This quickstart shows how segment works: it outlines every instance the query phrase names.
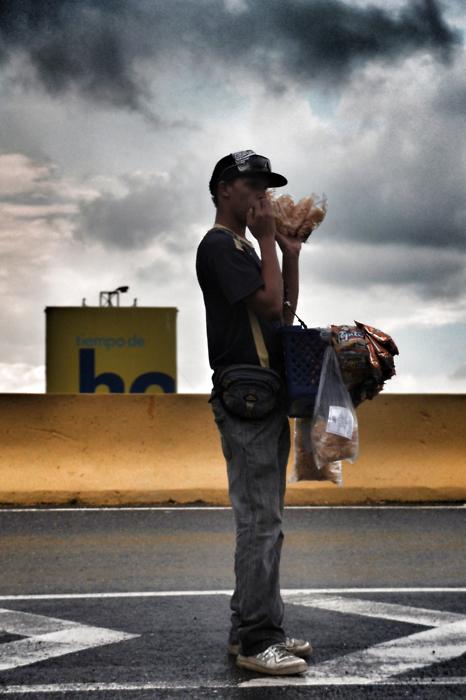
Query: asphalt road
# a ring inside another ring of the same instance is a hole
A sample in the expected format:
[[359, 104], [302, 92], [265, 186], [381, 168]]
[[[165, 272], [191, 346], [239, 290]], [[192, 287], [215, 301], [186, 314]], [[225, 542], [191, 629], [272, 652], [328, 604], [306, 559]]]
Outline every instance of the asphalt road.
[[306, 676], [274, 678], [239, 670], [226, 652], [229, 615], [229, 593], [233, 586], [234, 531], [231, 510], [214, 508], [0, 509], [0, 698], [136, 698], [323, 698], [466, 698], [466, 506], [445, 507], [394, 506], [289, 508], [285, 510], [281, 584], [286, 604], [286, 627], [289, 634], [309, 638], [314, 648]]

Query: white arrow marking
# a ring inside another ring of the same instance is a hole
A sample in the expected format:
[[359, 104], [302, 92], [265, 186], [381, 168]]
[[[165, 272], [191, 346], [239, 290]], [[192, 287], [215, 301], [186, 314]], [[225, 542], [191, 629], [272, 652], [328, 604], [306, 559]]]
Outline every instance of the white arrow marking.
[[338, 596], [295, 594], [287, 594], [286, 602], [307, 607], [312, 607], [339, 612], [392, 620], [431, 627], [435, 627], [466, 619], [464, 615], [446, 611], [435, 610], [424, 608], [350, 598]]
[[118, 642], [140, 636], [136, 634], [132, 634], [104, 628], [81, 624], [76, 622], [18, 611], [0, 609], [0, 630], [28, 638], [7, 643], [0, 644], [0, 671], [27, 665], [50, 658], [56, 657], [90, 648]]
[[349, 599], [345, 600], [335, 596], [329, 596], [327, 605], [325, 595], [317, 596], [293, 595], [287, 597], [288, 602], [318, 608], [341, 612], [400, 620], [414, 624], [425, 624], [435, 628], [378, 644], [366, 649], [331, 659], [310, 667], [308, 672], [302, 676], [282, 678], [269, 678], [263, 677], [241, 683], [239, 687], [280, 685], [295, 685], [299, 686], [353, 684], [367, 685], [386, 682], [394, 676], [456, 658], [466, 653], [466, 616], [448, 612], [361, 600]]

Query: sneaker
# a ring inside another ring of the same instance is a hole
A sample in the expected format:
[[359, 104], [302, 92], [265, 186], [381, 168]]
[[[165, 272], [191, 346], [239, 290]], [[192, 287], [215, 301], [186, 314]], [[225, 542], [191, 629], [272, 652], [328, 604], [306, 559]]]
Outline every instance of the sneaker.
[[286, 675], [303, 673], [308, 670], [307, 663], [302, 659], [294, 655], [289, 653], [284, 643], [278, 643], [270, 646], [264, 651], [252, 656], [246, 656], [238, 654], [236, 662], [237, 666], [259, 672], [275, 675]]
[[[310, 643], [305, 640], [286, 637], [285, 644], [286, 650], [291, 654], [301, 657], [307, 657], [313, 652], [312, 647]], [[230, 655], [237, 656], [240, 652], [240, 647], [239, 643], [228, 643], [228, 652]]]

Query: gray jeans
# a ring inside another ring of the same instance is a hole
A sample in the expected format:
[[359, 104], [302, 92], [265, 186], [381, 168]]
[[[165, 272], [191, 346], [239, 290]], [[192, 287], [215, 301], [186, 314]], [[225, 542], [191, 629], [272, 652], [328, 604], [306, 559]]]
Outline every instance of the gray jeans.
[[227, 465], [230, 501], [233, 509], [236, 527], [235, 571], [235, 589], [230, 602], [232, 613], [229, 643], [240, 643], [242, 653], [246, 655], [258, 654], [272, 644], [285, 641], [285, 633], [283, 627], [284, 607], [280, 592], [279, 571], [281, 550], [284, 535], [281, 528], [286, 484], [286, 469], [290, 448], [289, 422], [284, 407], [261, 419], [243, 419], [230, 414], [225, 408], [219, 397], [210, 400], [215, 420], [220, 433], [222, 449]]

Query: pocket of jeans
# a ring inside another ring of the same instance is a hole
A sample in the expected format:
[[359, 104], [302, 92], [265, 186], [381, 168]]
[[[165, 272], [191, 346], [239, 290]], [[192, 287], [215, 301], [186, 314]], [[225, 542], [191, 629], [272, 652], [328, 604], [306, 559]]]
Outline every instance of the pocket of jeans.
[[232, 456], [232, 451], [223, 433], [222, 428], [225, 422], [225, 409], [220, 398], [214, 398], [211, 402], [212, 409], [215, 421], [219, 430], [221, 442], [222, 451], [225, 458], [228, 462]]
[[221, 399], [217, 397], [212, 399], [210, 403], [216, 424], [219, 426], [224, 423], [225, 419], [225, 410], [222, 404]]
[[224, 436], [220, 433], [221, 441], [222, 451], [226, 461], [228, 462], [232, 457], [232, 451], [227, 441]]

